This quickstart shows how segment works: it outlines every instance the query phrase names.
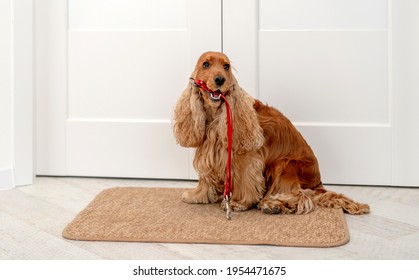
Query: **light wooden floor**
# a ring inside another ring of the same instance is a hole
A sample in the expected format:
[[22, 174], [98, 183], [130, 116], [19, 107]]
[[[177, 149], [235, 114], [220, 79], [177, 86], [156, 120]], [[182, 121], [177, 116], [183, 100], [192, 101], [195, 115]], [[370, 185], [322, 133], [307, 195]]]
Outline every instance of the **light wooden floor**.
[[197, 182], [85, 178], [37, 177], [33, 185], [0, 192], [0, 259], [167, 259], [314, 259], [419, 259], [419, 188], [410, 188], [327, 186], [328, 189], [343, 193], [361, 202], [369, 203], [372, 210], [371, 214], [363, 216], [346, 216], [350, 234], [350, 242], [346, 245], [334, 248], [298, 248], [267, 246], [257, 246], [182, 244], [167, 244], [70, 241], [62, 238], [61, 233], [64, 227], [103, 189], [118, 186], [169, 187], [194, 187]]

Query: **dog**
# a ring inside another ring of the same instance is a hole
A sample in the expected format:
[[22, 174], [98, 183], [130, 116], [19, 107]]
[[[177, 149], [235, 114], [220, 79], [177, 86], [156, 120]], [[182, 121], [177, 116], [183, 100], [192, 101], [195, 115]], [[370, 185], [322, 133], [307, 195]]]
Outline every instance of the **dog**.
[[182, 200], [187, 203], [221, 203], [221, 208], [226, 209], [226, 200], [223, 195], [226, 172], [227, 150], [227, 132], [226, 107], [222, 106], [225, 98], [230, 106], [233, 120], [232, 155], [232, 178], [234, 182], [230, 205], [232, 211], [244, 211], [255, 207], [268, 214], [306, 214], [319, 207], [341, 208], [348, 214], [364, 214], [369, 212], [369, 205], [358, 203], [343, 195], [325, 189], [321, 180], [318, 162], [311, 148], [289, 119], [276, 109], [253, 98], [239, 85], [233, 73], [229, 58], [225, 54], [217, 52], [205, 52], [199, 58], [190, 79], [202, 81], [207, 86], [208, 92], [190, 82], [176, 103], [173, 114], [173, 132], [178, 144], [184, 147], [195, 147], [196, 151], [193, 163], [199, 177], [197, 188], [182, 193]]

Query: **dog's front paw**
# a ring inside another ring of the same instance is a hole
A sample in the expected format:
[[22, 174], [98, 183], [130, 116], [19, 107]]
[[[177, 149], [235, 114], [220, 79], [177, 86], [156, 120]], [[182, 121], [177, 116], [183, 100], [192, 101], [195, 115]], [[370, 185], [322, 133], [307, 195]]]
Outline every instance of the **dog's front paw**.
[[215, 188], [211, 187], [209, 188], [198, 188], [186, 191], [182, 194], [182, 201], [186, 203], [197, 204], [202, 204], [213, 203], [217, 202], [220, 198], [220, 196], [217, 192]]
[[194, 190], [187, 190], [189, 191], [185, 191], [182, 195], [182, 200], [183, 202], [193, 204], [200, 203], [199, 201], [198, 203], [197, 197], [194, 193]]

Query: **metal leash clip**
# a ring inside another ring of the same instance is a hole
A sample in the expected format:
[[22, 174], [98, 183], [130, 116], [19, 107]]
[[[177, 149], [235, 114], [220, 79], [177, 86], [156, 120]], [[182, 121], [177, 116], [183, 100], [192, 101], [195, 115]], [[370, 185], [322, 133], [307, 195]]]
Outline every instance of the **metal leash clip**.
[[231, 213], [230, 202], [231, 192], [230, 194], [225, 196], [225, 200], [226, 212], [226, 218], [229, 220], [231, 220], [232, 216]]

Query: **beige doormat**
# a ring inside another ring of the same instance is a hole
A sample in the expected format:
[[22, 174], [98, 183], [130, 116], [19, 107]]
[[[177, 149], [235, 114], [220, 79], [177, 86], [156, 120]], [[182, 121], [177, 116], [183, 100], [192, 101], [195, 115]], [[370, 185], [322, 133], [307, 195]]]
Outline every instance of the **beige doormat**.
[[104, 190], [82, 211], [75, 218], [63, 231], [63, 237], [75, 240], [104, 241], [152, 242], [165, 243], [198, 243], [274, 245], [308, 247], [332, 247], [346, 244], [349, 240], [348, 228], [342, 210], [320, 208], [309, 214], [303, 215], [267, 215], [256, 209], [243, 212], [233, 212], [233, 220], [227, 220], [224, 213], [219, 204], [187, 204], [181, 201], [181, 194], [187, 189], [122, 187]]

